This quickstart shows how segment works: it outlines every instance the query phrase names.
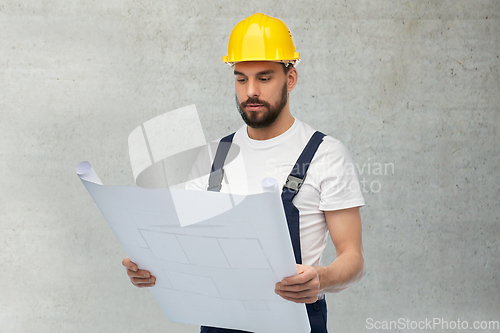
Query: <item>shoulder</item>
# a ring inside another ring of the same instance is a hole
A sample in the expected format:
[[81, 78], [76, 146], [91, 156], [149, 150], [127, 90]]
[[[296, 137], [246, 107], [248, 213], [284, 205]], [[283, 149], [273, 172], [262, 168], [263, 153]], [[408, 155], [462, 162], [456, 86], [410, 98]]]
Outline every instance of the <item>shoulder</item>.
[[324, 137], [322, 145], [323, 145], [323, 150], [326, 154], [333, 155], [350, 155], [350, 154], [346, 146], [339, 140], [331, 136], [326, 136]]
[[[325, 134], [323, 141], [319, 147], [317, 153], [317, 157], [324, 157], [328, 154], [330, 157], [335, 156], [341, 157], [342, 156], [346, 156], [350, 157], [350, 153], [346, 147], [341, 141], [334, 137], [323, 132], [321, 133]], [[303, 122], [299, 121], [299, 124], [302, 130], [306, 133], [309, 138], [317, 131], [309, 125]]]
[[[343, 177], [354, 173], [354, 165], [353, 160], [349, 151], [343, 143], [338, 139], [330, 135], [325, 135], [322, 142], [319, 146], [311, 162], [310, 169], [310, 177], [318, 184], [322, 184], [325, 180], [329, 181], [333, 178]], [[315, 131], [311, 126], [304, 124], [304, 126], [310, 134], [311, 137]]]

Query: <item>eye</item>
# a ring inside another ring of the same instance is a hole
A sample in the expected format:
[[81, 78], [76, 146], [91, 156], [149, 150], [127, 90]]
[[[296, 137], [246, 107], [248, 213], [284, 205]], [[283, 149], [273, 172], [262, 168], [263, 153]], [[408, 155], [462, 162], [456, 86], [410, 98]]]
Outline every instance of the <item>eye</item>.
[[243, 83], [247, 80], [244, 78], [236, 78], [236, 81], [240, 83]]
[[261, 80], [259, 81], [266, 82], [270, 80], [270, 78], [268, 77], [262, 77], [258, 79]]

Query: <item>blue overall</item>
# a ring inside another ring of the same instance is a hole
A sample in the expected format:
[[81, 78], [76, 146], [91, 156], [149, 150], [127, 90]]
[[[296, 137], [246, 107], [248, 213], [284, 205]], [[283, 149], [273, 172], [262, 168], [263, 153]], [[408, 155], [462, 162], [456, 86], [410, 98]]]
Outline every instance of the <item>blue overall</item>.
[[[292, 202], [293, 199], [298, 192], [305, 178], [310, 163], [325, 135], [317, 131], [312, 136], [296, 162], [283, 188], [281, 196], [284, 208], [293, 249], [297, 265], [302, 263], [301, 253], [300, 238], [299, 211]], [[223, 167], [229, 148], [235, 133], [222, 138], [217, 151], [212, 167], [207, 190], [212, 191], [220, 191], [224, 174]], [[327, 311], [325, 299], [321, 299], [311, 304], [306, 304], [306, 306], [311, 328], [311, 333], [327, 333]], [[200, 333], [246, 332], [244, 331], [218, 328], [202, 326]]]

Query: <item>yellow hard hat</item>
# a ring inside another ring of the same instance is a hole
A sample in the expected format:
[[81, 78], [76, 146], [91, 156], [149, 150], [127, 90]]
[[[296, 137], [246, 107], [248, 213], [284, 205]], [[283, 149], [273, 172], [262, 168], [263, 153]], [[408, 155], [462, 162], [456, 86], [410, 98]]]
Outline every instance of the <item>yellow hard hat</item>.
[[241, 21], [235, 26], [230, 35], [228, 47], [228, 55], [224, 56], [222, 61], [231, 65], [237, 62], [246, 61], [271, 61], [289, 63], [294, 63], [300, 60], [300, 54], [296, 51], [292, 35], [286, 24], [282, 21], [276, 18], [260, 13], [256, 13]]

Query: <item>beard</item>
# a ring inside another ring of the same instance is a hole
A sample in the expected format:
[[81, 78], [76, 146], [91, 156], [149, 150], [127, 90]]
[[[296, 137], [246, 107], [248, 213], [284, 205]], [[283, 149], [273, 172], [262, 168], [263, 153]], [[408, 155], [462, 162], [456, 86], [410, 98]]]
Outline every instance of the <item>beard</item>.
[[[276, 104], [272, 106], [267, 102], [260, 100], [257, 98], [250, 97], [245, 102], [239, 103], [236, 93], [235, 94], [236, 105], [239, 112], [241, 116], [244, 121], [249, 127], [256, 128], [264, 128], [270, 126], [278, 117], [287, 103], [288, 98], [287, 85], [286, 82], [283, 87], [280, 100]], [[260, 112], [264, 114], [259, 118], [259, 114], [255, 112], [250, 112], [246, 113], [243, 109], [249, 104], [259, 104], [263, 105], [267, 112], [264, 110]]]

